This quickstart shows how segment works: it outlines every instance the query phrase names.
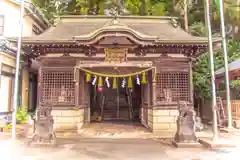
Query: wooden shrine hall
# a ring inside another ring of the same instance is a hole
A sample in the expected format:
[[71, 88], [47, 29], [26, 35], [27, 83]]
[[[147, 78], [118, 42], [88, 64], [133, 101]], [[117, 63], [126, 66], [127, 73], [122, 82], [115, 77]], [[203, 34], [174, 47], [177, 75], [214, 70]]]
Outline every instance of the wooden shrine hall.
[[[81, 128], [84, 123], [88, 123], [97, 119], [101, 121], [112, 120], [124, 120], [131, 121], [138, 120], [146, 127], [152, 131], [167, 130], [176, 130], [176, 118], [178, 115], [178, 101], [185, 101], [189, 106], [193, 106], [192, 62], [191, 59], [198, 56], [207, 49], [208, 42], [206, 37], [194, 37], [182, 30], [173, 17], [120, 16], [116, 17], [104, 16], [61, 16], [58, 23], [50, 28], [44, 33], [40, 35], [31, 37], [23, 37], [22, 44], [23, 51], [32, 58], [37, 59], [40, 65], [38, 72], [38, 107], [51, 106], [54, 119], [54, 128], [71, 127]], [[217, 43], [217, 39], [212, 42]]]

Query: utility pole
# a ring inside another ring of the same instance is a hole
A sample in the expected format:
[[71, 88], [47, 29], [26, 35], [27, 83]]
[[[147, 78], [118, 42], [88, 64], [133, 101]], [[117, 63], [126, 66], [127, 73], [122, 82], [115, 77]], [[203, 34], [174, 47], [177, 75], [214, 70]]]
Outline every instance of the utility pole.
[[184, 0], [184, 21], [185, 31], [188, 32], [189, 31], [188, 22], [188, 0]]
[[228, 128], [233, 128], [232, 125], [232, 112], [231, 107], [230, 94], [229, 81], [228, 64], [227, 46], [226, 37], [225, 28], [224, 11], [223, 4], [223, 0], [219, 0], [219, 10], [220, 14], [221, 28], [222, 44], [224, 56], [225, 70], [225, 75], [226, 91], [227, 106], [228, 114]]
[[24, 0], [21, 0], [20, 18], [19, 25], [19, 30], [18, 43], [17, 47], [16, 64], [15, 78], [14, 87], [14, 99], [13, 106], [12, 123], [12, 140], [16, 140], [16, 116], [18, 105], [18, 93], [19, 75], [20, 61], [21, 49], [22, 33], [23, 22], [24, 8]]
[[206, 10], [206, 19], [208, 31], [208, 36], [209, 54], [210, 58], [211, 74], [212, 93], [212, 110], [213, 118], [212, 122], [213, 136], [213, 141], [217, 141], [218, 139], [218, 131], [217, 122], [216, 103], [216, 93], [215, 80], [214, 63], [213, 49], [212, 38], [211, 20], [210, 19], [210, 9], [209, 0], [204, 1], [206, 2], [205, 6]]

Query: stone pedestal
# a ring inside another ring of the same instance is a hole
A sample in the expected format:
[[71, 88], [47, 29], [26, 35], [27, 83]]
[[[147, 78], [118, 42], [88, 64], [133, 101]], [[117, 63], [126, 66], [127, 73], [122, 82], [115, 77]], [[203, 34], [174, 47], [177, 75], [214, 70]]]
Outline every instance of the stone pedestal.
[[51, 114], [52, 108], [51, 106], [49, 107], [41, 107], [37, 108], [36, 117], [34, 124], [34, 132], [32, 135], [32, 136], [27, 137], [26, 142], [27, 145], [32, 145], [30, 144], [39, 145], [45, 145], [43, 146], [49, 145], [53, 146], [56, 145], [56, 137], [55, 132], [53, 128], [53, 125], [54, 121], [52, 116]]
[[196, 136], [195, 129], [195, 113], [193, 109], [188, 107], [186, 103], [182, 103], [184, 104], [179, 104], [179, 116], [177, 120], [177, 131], [175, 135], [174, 140], [172, 143], [175, 147], [187, 147], [200, 146], [200, 145]]

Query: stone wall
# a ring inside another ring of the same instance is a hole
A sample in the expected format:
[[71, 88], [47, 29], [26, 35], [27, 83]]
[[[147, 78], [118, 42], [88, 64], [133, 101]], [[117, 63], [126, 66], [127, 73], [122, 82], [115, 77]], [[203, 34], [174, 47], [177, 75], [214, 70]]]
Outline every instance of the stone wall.
[[158, 131], [175, 131], [177, 126], [176, 125], [176, 121], [179, 114], [178, 110], [177, 109], [173, 109], [155, 108], [151, 108], [153, 109], [148, 109], [148, 125], [149, 127], [153, 132]]
[[147, 117], [145, 117], [145, 113], [146, 113], [148, 109], [144, 107], [141, 107], [140, 114], [141, 114], [140, 117], [141, 123], [147, 128], [149, 128], [148, 124]]
[[[176, 131], [177, 126], [176, 125], [176, 121], [179, 114], [179, 113], [177, 109], [172, 109], [156, 108], [141, 108], [141, 120], [142, 124], [148, 128], [153, 132], [164, 131]], [[145, 121], [143, 113], [145, 109], [147, 110], [147, 122]]]
[[179, 114], [179, 113], [177, 109], [165, 109], [167, 110], [159, 109], [153, 109], [153, 131], [170, 130], [168, 131], [172, 130], [176, 130], [177, 127], [176, 122], [177, 118]]
[[148, 108], [148, 126], [151, 131], [153, 131], [153, 109], [152, 108]]
[[84, 110], [84, 123], [85, 123], [89, 124], [90, 122], [90, 116], [91, 118], [90, 113], [91, 115], [90, 111], [90, 107], [86, 107], [82, 110]]
[[54, 129], [58, 130], [59, 129], [79, 129], [83, 126], [85, 117], [84, 114], [84, 109], [79, 109], [65, 110], [56, 109], [52, 110], [52, 115], [54, 119]]

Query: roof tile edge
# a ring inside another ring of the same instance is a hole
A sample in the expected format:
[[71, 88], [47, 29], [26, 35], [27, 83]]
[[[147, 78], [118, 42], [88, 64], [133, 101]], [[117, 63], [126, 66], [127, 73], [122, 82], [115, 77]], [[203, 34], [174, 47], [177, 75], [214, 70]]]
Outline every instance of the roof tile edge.
[[112, 16], [102, 15], [63, 15], [58, 18], [63, 19], [87, 19], [85, 18], [90, 19], [111, 19], [115, 18], [124, 19], [142, 19], [159, 20], [164, 20], [179, 19], [179, 17], [165, 16], [126, 16], [120, 15], [116, 17]]

